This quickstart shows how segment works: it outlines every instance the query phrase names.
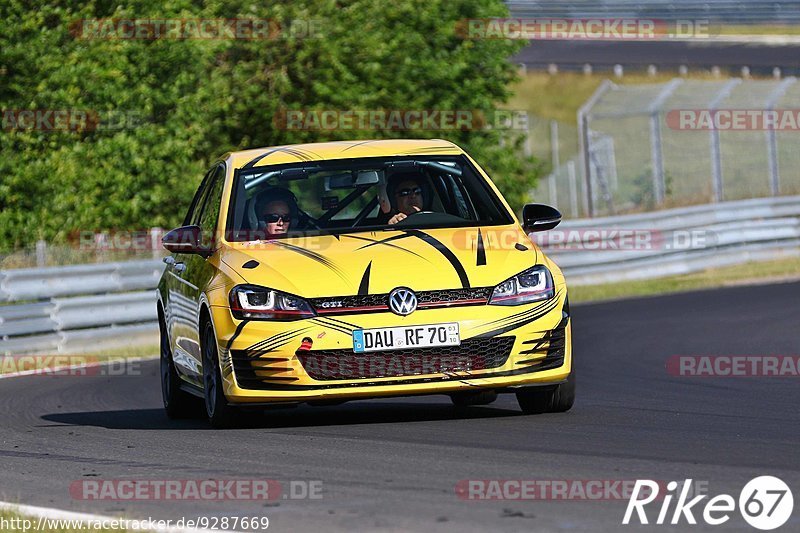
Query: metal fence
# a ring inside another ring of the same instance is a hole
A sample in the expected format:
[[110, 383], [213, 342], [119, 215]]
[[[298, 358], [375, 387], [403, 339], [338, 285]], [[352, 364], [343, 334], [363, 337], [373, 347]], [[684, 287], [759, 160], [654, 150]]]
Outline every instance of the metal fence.
[[103, 264], [6, 270], [0, 271], [0, 301], [8, 305], [0, 305], [0, 354], [70, 352], [78, 350], [121, 346], [146, 342], [156, 342], [157, 323], [155, 313], [156, 294], [154, 290], [164, 266], [160, 260], [146, 260]]
[[570, 285], [589, 285], [657, 278], [758, 261], [800, 257], [800, 196], [753, 199], [671, 209], [653, 212], [587, 219], [567, 220], [554, 230], [533, 236], [562, 269]]
[[[575, 163], [580, 174], [581, 190], [566, 196], [559, 195], [556, 203], [564, 212], [573, 213], [577, 201], [581, 213], [590, 216], [611, 215], [704, 203], [800, 193], [800, 124], [794, 126], [800, 107], [800, 84], [794, 77], [781, 80], [734, 79], [706, 81], [677, 78], [665, 84], [617, 85], [607, 79], [578, 112], [580, 156]], [[567, 190], [574, 179], [569, 168], [549, 180]], [[547, 179], [537, 188], [537, 199], [549, 198]], [[779, 121], [772, 124], [770, 114]]]
[[0, 253], [0, 270], [99, 263], [124, 262], [130, 261], [161, 258], [165, 253], [161, 243], [161, 239], [166, 230], [156, 227], [143, 230], [108, 232], [80, 232], [80, 237], [63, 244], [55, 244], [40, 240], [27, 246], [15, 248], [13, 251]]
[[530, 196], [537, 201], [560, 207], [566, 216], [574, 218], [585, 216], [583, 187], [577, 163], [579, 146], [577, 142], [578, 131], [575, 125], [553, 120], [545, 120], [528, 113], [525, 150], [525, 155], [533, 155], [549, 167], [552, 172], [539, 180], [536, 187], [530, 191]]
[[[567, 220], [555, 230], [533, 235], [561, 267], [571, 285], [592, 284], [659, 277], [752, 261], [800, 256], [800, 196], [754, 199], [603, 218]], [[149, 260], [103, 264], [0, 271], [0, 304], [0, 336], [0, 354], [67, 352], [156, 342], [155, 288], [164, 267], [160, 260]]]

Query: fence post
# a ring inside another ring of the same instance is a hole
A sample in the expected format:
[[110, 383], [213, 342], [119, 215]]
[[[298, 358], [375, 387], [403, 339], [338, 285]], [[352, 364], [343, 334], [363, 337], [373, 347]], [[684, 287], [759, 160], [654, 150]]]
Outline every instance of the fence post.
[[567, 163], [569, 190], [570, 204], [572, 216], [574, 218], [578, 218], [578, 211], [577, 186], [576, 169], [574, 160], [569, 160]]
[[720, 91], [709, 104], [709, 111], [712, 117], [712, 123], [710, 131], [711, 164], [712, 170], [712, 202], [720, 202], [723, 198], [723, 184], [721, 162], [721, 156], [719, 130], [715, 126], [715, 110], [722, 100], [728, 97], [733, 89], [743, 81], [740, 79], [733, 79], [726, 83]]
[[560, 165], [560, 156], [559, 133], [558, 121], [552, 119], [550, 122], [551, 150], [552, 158], [552, 163], [553, 169], [558, 169]]
[[557, 207], [557, 184], [556, 177], [560, 172], [560, 162], [558, 132], [558, 123], [554, 120], [550, 120], [551, 151], [552, 165], [553, 169], [549, 176], [549, 184], [548, 182], [550, 204], [555, 207]]
[[601, 97], [611, 88], [617, 88], [614, 83], [607, 79], [605, 79], [595, 92], [578, 110], [579, 146], [579, 152], [581, 160], [581, 166], [584, 189], [584, 205], [586, 213], [590, 217], [594, 217], [594, 201], [591, 181], [592, 177], [590, 154], [591, 143], [589, 133], [590, 111]]
[[660, 125], [660, 117], [658, 112], [654, 112], [650, 116], [649, 122], [650, 126], [651, 157], [653, 176], [653, 189], [655, 204], [659, 205], [663, 204], [666, 191], [663, 163], [662, 144]]
[[47, 243], [43, 240], [38, 240], [36, 243], [36, 257], [37, 267], [41, 268], [46, 266], [47, 247]]
[[150, 230], [150, 240], [152, 255], [153, 259], [159, 259], [160, 255], [161, 246], [160, 239], [163, 232], [162, 228], [158, 227], [152, 227]]
[[[766, 130], [766, 138], [770, 179], [770, 189], [773, 196], [780, 195], [780, 178], [778, 154], [776, 131], [774, 126]], [[779, 83], [777, 87], [773, 90], [767, 98], [765, 107], [767, 111], [774, 111], [776, 103], [785, 93], [789, 87], [798, 80], [794, 77], [788, 77]]]
[[653, 189], [655, 204], [659, 205], [663, 204], [666, 193], [666, 189], [663, 160], [660, 113], [664, 103], [684, 81], [683, 79], [675, 78], [665, 85], [659, 94], [649, 106], [650, 118], [651, 165], [652, 167]]
[[[525, 114], [524, 129], [524, 134], [523, 155], [527, 158], [532, 156], [532, 149], [530, 143], [531, 139], [530, 126], [530, 113], [526, 112]], [[513, 127], [513, 124], [510, 126]]]

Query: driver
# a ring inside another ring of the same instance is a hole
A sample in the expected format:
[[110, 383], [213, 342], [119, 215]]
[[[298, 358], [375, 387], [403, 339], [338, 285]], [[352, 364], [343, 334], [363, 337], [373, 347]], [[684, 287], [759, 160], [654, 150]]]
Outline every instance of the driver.
[[295, 218], [297, 212], [296, 201], [294, 195], [286, 189], [276, 187], [267, 191], [260, 196], [256, 204], [256, 212], [260, 221], [259, 225], [259, 229], [265, 231], [267, 240], [268, 239], [287, 234], [292, 223], [292, 219]]
[[406, 218], [410, 215], [424, 210], [427, 200], [426, 190], [424, 186], [424, 182], [421, 176], [414, 174], [415, 175], [396, 176], [389, 185], [387, 192], [394, 210], [390, 212], [391, 216], [387, 222], [388, 224], [393, 225]]

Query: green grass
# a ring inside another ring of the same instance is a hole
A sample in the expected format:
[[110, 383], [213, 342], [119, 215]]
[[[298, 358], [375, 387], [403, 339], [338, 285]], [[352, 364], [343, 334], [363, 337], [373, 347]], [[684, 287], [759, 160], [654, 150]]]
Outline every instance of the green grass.
[[[622, 78], [615, 78], [612, 73], [605, 72], [588, 75], [572, 72], [561, 72], [554, 75], [544, 72], [531, 72], [522, 76], [520, 80], [512, 86], [513, 95], [505, 107], [516, 110], [526, 110], [542, 119], [553, 119], [577, 126], [577, 112], [605, 79], [610, 79], [618, 85], [628, 85], [665, 83], [679, 76], [673, 72], [664, 72], [651, 76], [646, 73], [638, 72], [626, 73]], [[715, 77], [709, 72], [702, 71], [690, 72], [685, 79], [698, 80], [718, 80], [728, 78], [723, 73], [721, 78]]]
[[[577, 111], [591, 96], [605, 79], [612, 79], [616, 84], [626, 85], [666, 83], [676, 77], [677, 73], [662, 73], [652, 76], [645, 73], [631, 73], [616, 79], [609, 73], [601, 73], [589, 75], [571, 72], [562, 72], [552, 75], [545, 72], [532, 72], [522, 76], [512, 87], [513, 95], [504, 107], [508, 109], [528, 111], [530, 119], [530, 145], [533, 154], [545, 162], [549, 172], [551, 161], [551, 140], [550, 121], [555, 120], [559, 122], [559, 138], [560, 160], [563, 162], [575, 157], [578, 151]], [[686, 77], [690, 79], [705, 80], [719, 80], [709, 73], [695, 72]], [[631, 131], [636, 141], [641, 139], [641, 132]]]
[[119, 359], [126, 358], [145, 357], [159, 354], [159, 346], [156, 340], [155, 342], [146, 344], [129, 346], [112, 349], [92, 354], [95, 357], [109, 359]]
[[[544, 162], [545, 174], [552, 169], [550, 121], [558, 122], [560, 162], [576, 158], [578, 153], [577, 111], [607, 78], [618, 85], [626, 86], [663, 84], [677, 77], [677, 73], [663, 72], [653, 76], [640, 72], [627, 73], [619, 79], [607, 72], [589, 75], [572, 72], [562, 72], [552, 75], [545, 72], [529, 72], [512, 87], [513, 96], [506, 106], [510, 109], [529, 111], [530, 117], [530, 147], [533, 154]], [[617, 177], [613, 186], [614, 212], [621, 213], [653, 210], [649, 116], [645, 114], [613, 117], [594, 117], [592, 129], [613, 138]], [[667, 198], [662, 208], [675, 207], [709, 202], [712, 187], [709, 132], [703, 131], [680, 131], [669, 128], [662, 116], [661, 135]], [[770, 192], [768, 159], [764, 133], [760, 131], [738, 131], [720, 133], [724, 201], [767, 196]], [[717, 77], [706, 71], [690, 71], [685, 79], [689, 81], [711, 81], [718, 82], [703, 89], [688, 85], [679, 88], [667, 103], [670, 108], [703, 108], [703, 102], [728, 78], [724, 73]], [[782, 194], [800, 194], [800, 183], [794, 137], [784, 134], [778, 134], [778, 148]], [[763, 101], [775, 85], [753, 83], [733, 93], [726, 102], [727, 107], [748, 109]], [[638, 109], [657, 93], [656, 87], [647, 87], [622, 96], [610, 92], [606, 99], [610, 106], [624, 113], [626, 104]], [[611, 214], [611, 207], [600, 201], [595, 214], [599, 216]], [[537, 193], [548, 197], [546, 188], [542, 187]], [[794, 100], [788, 100], [783, 104], [792, 107]], [[562, 178], [558, 185], [563, 189], [565, 182]]]
[[586, 286], [569, 286], [570, 301], [574, 303], [608, 300], [642, 296], [658, 295], [702, 289], [716, 288], [730, 286], [794, 280], [800, 280], [800, 258], [791, 258], [765, 262], [753, 262], [735, 266], [711, 269], [700, 272], [649, 280]]
[[800, 35], [800, 26], [784, 25], [710, 25], [708, 34], [713, 35]]

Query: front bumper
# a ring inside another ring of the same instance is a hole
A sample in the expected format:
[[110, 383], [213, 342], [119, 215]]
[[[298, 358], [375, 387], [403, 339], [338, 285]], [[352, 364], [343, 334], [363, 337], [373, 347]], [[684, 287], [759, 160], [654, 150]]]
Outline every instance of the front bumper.
[[[213, 307], [212, 312], [219, 345], [220, 363], [226, 397], [232, 403], [270, 403], [352, 399], [425, 394], [443, 394], [479, 389], [506, 389], [534, 385], [556, 384], [564, 381], [572, 369], [571, 324], [565, 289], [561, 288], [553, 300], [522, 306], [473, 306], [420, 310], [404, 318], [390, 313], [357, 314], [309, 319], [290, 322], [242, 321], [234, 319], [226, 307]], [[460, 347], [355, 354], [352, 350], [352, 330], [363, 328], [436, 324], [459, 321], [462, 343]], [[304, 338], [314, 343], [309, 351], [298, 351]]]

